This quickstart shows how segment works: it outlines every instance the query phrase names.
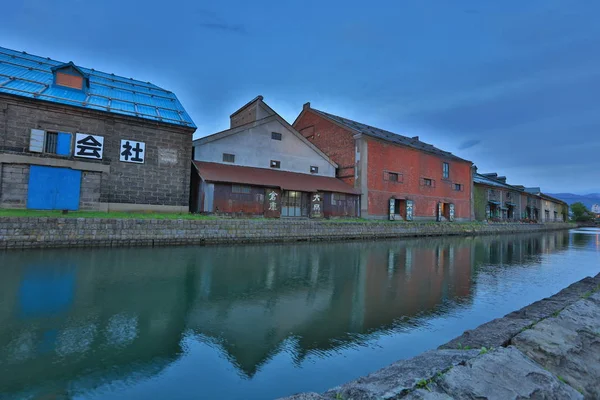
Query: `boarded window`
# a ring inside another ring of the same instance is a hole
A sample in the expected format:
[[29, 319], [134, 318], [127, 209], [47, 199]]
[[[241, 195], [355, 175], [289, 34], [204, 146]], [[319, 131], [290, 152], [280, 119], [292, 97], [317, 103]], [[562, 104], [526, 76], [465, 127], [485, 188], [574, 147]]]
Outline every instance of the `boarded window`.
[[281, 141], [282, 139], [282, 135], [281, 133], [273, 132], [272, 132], [271, 136], [273, 140], [276, 140]]
[[83, 87], [83, 78], [80, 76], [68, 74], [60, 72], [56, 72], [56, 85], [58, 85], [81, 90]]
[[271, 160], [270, 163], [271, 168], [275, 168], [279, 169], [280, 167], [280, 161], [275, 160]]
[[310, 168], [310, 172], [313, 173], [318, 173], [318, 167], [316, 166], [311, 166]]
[[235, 163], [235, 155], [233, 154], [223, 153], [223, 162]]
[[443, 177], [444, 179], [448, 179], [449, 177], [449, 164], [445, 162], [443, 164]]
[[232, 185], [232, 193], [246, 194], [250, 194], [251, 192], [251, 188], [250, 186], [242, 185]]

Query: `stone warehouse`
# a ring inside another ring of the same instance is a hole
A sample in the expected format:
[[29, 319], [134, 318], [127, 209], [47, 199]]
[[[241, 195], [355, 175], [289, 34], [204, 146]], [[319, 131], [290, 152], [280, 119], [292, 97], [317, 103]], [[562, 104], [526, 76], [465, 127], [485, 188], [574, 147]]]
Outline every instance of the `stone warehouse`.
[[249, 215], [270, 217], [309, 218], [355, 217], [360, 215], [358, 190], [335, 177], [337, 164], [306, 139], [264, 102], [262, 96], [258, 96], [230, 116], [230, 129], [194, 141], [194, 156], [192, 180], [191, 211], [195, 212], [234, 215]]
[[310, 103], [306, 103], [293, 125], [302, 135], [339, 165], [337, 172], [338, 177], [361, 191], [361, 216], [367, 218], [399, 220], [427, 220], [447, 221], [462, 220], [472, 220], [472, 163], [419, 140], [419, 137], [407, 137], [311, 108]]
[[146, 210], [179, 212], [188, 210], [192, 134], [197, 128], [174, 94], [152, 84], [80, 67], [71, 62], [64, 63], [0, 47], [0, 208], [120, 211]]

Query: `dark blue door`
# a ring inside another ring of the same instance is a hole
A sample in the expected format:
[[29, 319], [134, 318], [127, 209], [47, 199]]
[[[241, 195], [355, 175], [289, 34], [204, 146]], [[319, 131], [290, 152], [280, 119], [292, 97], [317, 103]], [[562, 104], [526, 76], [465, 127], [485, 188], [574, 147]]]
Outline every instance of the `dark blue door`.
[[30, 166], [27, 209], [41, 209], [78, 210], [79, 206], [79, 202], [81, 179], [81, 171], [72, 170], [67, 168], [61, 168], [37, 166]]

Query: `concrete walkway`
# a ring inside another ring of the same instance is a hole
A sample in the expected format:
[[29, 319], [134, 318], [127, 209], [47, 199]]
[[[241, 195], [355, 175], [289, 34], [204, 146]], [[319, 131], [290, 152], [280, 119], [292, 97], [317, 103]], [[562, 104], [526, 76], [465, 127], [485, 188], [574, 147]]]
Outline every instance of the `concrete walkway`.
[[532, 304], [518, 311], [492, 321], [462, 335], [437, 349], [407, 360], [397, 362], [372, 374], [332, 389], [323, 394], [309, 393], [299, 394], [286, 399], [291, 400], [433, 399], [600, 399], [600, 274], [593, 278], [586, 278], [572, 285], [551, 297]]

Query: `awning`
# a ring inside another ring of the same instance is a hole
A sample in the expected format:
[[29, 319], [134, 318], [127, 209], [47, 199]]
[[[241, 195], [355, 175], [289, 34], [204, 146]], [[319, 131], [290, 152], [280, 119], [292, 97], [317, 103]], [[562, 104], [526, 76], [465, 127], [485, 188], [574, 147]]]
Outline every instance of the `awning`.
[[508, 206], [512, 206], [512, 207], [516, 206], [516, 204], [512, 202], [506, 202], [504, 203]]
[[489, 200], [488, 202], [491, 204], [496, 205], [500, 205], [500, 202], [498, 201]]
[[289, 190], [307, 192], [316, 192], [321, 191], [354, 194], [360, 194], [359, 190], [336, 178], [316, 175], [297, 173], [271, 169], [239, 166], [226, 164], [214, 163], [197, 161], [193, 161], [202, 179], [208, 182], [218, 182], [280, 188], [284, 190]]

